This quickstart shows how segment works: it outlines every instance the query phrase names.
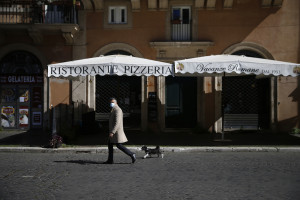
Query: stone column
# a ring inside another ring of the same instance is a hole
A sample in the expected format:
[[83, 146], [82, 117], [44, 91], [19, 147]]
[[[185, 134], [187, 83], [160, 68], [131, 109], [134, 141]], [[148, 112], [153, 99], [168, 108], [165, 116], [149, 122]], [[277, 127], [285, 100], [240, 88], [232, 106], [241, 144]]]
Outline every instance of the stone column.
[[148, 105], [147, 96], [147, 77], [143, 76], [141, 78], [141, 110], [141, 127], [142, 131], [146, 131], [147, 130], [148, 122], [148, 108], [147, 103]]
[[158, 124], [161, 131], [164, 131], [165, 127], [165, 77], [161, 76], [160, 75], [157, 79], [157, 86], [158, 104]]
[[215, 80], [215, 88], [215, 121], [214, 128], [215, 132], [220, 133], [222, 132], [222, 117], [223, 119], [222, 112], [222, 75], [220, 78], [219, 76], [214, 78]]
[[197, 123], [201, 128], [205, 127], [205, 106], [204, 89], [204, 78], [202, 77], [197, 77]]
[[276, 77], [272, 77], [271, 79], [270, 77], [270, 91], [271, 89], [270, 96], [270, 101], [271, 99], [270, 108], [271, 106], [270, 113], [270, 127], [272, 131], [276, 131], [277, 125], [277, 106], [278, 102], [277, 97], [277, 79]]

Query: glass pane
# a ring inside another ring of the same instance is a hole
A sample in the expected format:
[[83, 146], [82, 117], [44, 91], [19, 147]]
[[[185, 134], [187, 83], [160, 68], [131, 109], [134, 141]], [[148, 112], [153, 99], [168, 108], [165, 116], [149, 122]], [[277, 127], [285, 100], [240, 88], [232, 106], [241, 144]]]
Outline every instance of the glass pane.
[[180, 20], [180, 9], [179, 8], [175, 8], [174, 7], [173, 12], [172, 20]]
[[121, 22], [124, 23], [126, 22], [126, 20], [125, 13], [126, 15], [125, 9], [121, 9]]
[[27, 106], [20, 106], [19, 111], [19, 127], [28, 127], [29, 121], [29, 107]]
[[182, 20], [183, 24], [189, 24], [190, 19], [189, 18], [189, 9], [183, 9], [182, 12]]
[[14, 88], [2, 88], [1, 93], [1, 102], [4, 103], [15, 102], [16, 98], [16, 89]]
[[23, 89], [23, 88], [19, 90], [19, 102], [21, 103], [25, 102], [29, 102], [29, 90], [27, 89]]
[[113, 23], [115, 22], [115, 11], [116, 10], [112, 9], [110, 11], [110, 22]]
[[43, 100], [42, 95], [42, 88], [40, 87], [33, 87], [32, 92], [32, 106], [33, 108], [37, 108], [41, 109], [42, 107], [42, 102], [43, 104], [42, 98]]
[[1, 126], [7, 128], [11, 128], [16, 126], [15, 113], [15, 107], [13, 106], [2, 106], [1, 109]]
[[180, 87], [178, 83], [174, 83], [167, 86], [167, 106], [171, 106], [174, 107], [172, 106], [180, 107]]

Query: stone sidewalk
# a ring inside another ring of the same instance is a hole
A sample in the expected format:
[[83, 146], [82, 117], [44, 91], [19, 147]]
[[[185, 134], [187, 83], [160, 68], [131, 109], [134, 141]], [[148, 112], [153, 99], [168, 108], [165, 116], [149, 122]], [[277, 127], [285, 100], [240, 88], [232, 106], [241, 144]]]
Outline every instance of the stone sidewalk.
[[[142, 133], [139, 131], [125, 131], [129, 141], [124, 145], [134, 152], [140, 152], [143, 145], [150, 147], [158, 145], [166, 152], [300, 152], [300, 137], [286, 133], [280, 133], [280, 134], [264, 132], [237, 132], [225, 133], [225, 140], [222, 140], [221, 134], [183, 132], [179, 133], [174, 132], [160, 133]], [[107, 153], [107, 136], [103, 133], [99, 132], [93, 134], [84, 132], [78, 135], [75, 141], [64, 141], [67, 145], [58, 149], [46, 148], [42, 148], [49, 144], [49, 135], [38, 130], [28, 131], [10, 131], [0, 131], [0, 152], [28, 152], [32, 153], [37, 152], [47, 152], [59, 153], [63, 152], [78, 153]]]
[[[258, 147], [249, 146], [237, 147], [239, 146], [225, 147], [202, 146], [200, 147], [178, 147], [174, 146], [170, 147], [165, 147], [161, 147], [163, 152], [172, 152], [176, 153], [185, 152], [191, 153], [192, 152], [300, 152], [300, 147], [290, 147], [268, 146], [256, 146]], [[91, 147], [79, 146], [77, 147], [53, 148], [31, 147], [0, 147], [0, 152], [29, 153], [87, 153], [108, 153], [107, 147]], [[127, 148], [136, 153], [143, 152], [140, 147], [134, 146], [130, 146]], [[114, 148], [115, 151], [120, 151], [116, 148]], [[150, 146], [150, 148], [154, 148], [154, 146]]]

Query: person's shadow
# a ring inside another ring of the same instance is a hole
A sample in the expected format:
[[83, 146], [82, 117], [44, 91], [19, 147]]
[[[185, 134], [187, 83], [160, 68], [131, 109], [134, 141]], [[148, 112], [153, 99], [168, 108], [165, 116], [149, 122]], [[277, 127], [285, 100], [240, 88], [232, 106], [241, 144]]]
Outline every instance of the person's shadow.
[[[84, 165], [93, 164], [101, 164], [108, 165], [104, 162], [99, 162], [87, 160], [69, 160], [67, 161], [53, 161], [56, 163], [71, 163]], [[132, 164], [130, 163], [112, 163], [115, 164]]]

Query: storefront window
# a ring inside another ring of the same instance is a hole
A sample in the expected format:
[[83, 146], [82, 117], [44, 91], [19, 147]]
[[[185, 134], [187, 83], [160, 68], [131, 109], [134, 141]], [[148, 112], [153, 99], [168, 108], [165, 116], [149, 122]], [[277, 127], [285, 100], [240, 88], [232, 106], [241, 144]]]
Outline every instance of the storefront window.
[[2, 106], [1, 109], [1, 126], [5, 128], [14, 128], [16, 124], [15, 115], [15, 107], [13, 106]]
[[1, 103], [6, 103], [15, 102], [16, 98], [16, 88], [2, 88], [1, 93]]
[[23, 89], [23, 88], [19, 90], [19, 102], [21, 103], [30, 101], [29, 100], [29, 90], [27, 89]]
[[0, 62], [0, 98], [1, 120], [1, 127], [11, 129], [17, 128], [26, 129], [32, 128], [42, 128], [42, 116], [43, 110], [42, 105], [43, 99], [42, 94], [43, 78], [42, 74], [43, 68], [39, 60], [35, 56], [28, 52], [22, 51], [15, 51], [2, 58]]

